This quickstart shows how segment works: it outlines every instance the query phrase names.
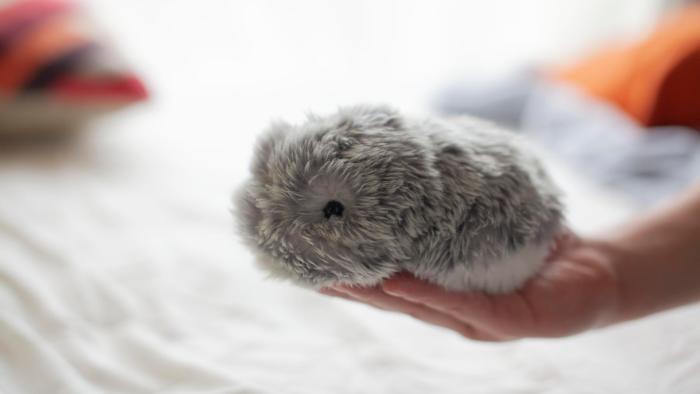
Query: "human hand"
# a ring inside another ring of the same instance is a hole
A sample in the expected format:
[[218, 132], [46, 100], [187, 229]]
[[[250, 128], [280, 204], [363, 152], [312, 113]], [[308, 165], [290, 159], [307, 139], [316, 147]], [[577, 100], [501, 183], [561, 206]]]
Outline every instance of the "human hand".
[[615, 322], [619, 300], [617, 274], [609, 256], [593, 242], [574, 240], [559, 250], [556, 256], [545, 264], [541, 272], [517, 292], [504, 295], [491, 295], [473, 292], [464, 293], [448, 291], [403, 272], [372, 288], [364, 288], [343, 286], [321, 289], [322, 293], [362, 302], [382, 309], [404, 313], [426, 322], [453, 330], [468, 338], [487, 341], [505, 341], [528, 337], [558, 337], [570, 335]]

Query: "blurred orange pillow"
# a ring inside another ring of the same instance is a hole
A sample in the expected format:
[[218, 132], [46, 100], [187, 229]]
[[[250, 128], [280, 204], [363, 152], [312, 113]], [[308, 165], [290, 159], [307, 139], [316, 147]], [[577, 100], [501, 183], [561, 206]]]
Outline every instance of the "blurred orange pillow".
[[700, 4], [693, 4], [673, 13], [663, 20], [651, 35], [642, 41], [629, 45], [609, 48], [591, 56], [577, 64], [566, 68], [555, 70], [554, 77], [574, 84], [593, 96], [614, 103], [643, 125], [650, 126], [663, 125], [680, 125], [700, 129]]

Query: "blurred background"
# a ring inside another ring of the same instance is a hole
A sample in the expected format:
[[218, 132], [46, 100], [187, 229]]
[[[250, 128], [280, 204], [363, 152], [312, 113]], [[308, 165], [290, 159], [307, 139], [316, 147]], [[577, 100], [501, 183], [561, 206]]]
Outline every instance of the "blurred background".
[[[566, 193], [571, 224], [581, 232], [601, 231], [686, 186], [700, 171], [680, 174], [677, 168], [700, 168], [699, 143], [692, 123], [655, 122], [611, 98], [615, 94], [594, 88], [586, 70], [569, 69], [605, 48], [633, 46], [653, 33], [664, 16], [691, 2], [655, 0], [284, 1], [84, 0], [77, 9], [54, 0], [20, 12], [22, 24], [0, 11], [0, 152], [0, 392], [222, 392], [230, 393], [619, 392], [690, 392], [700, 386], [700, 359], [684, 350], [700, 343], [700, 337], [689, 329], [698, 311], [676, 311], [673, 320], [662, 317], [555, 342], [529, 341], [495, 346], [468, 342], [442, 330], [399, 316], [323, 297], [264, 279], [233, 235], [229, 195], [246, 176], [255, 138], [273, 118], [300, 122], [307, 112], [328, 113], [343, 105], [385, 102], [413, 115], [470, 113], [486, 117], [529, 135]], [[23, 41], [19, 38], [58, 9], [70, 16]], [[678, 136], [668, 149], [647, 150], [659, 144], [653, 126]], [[669, 332], [680, 339], [667, 347]], [[12, 7], [13, 1], [3, 0], [0, 7]]]

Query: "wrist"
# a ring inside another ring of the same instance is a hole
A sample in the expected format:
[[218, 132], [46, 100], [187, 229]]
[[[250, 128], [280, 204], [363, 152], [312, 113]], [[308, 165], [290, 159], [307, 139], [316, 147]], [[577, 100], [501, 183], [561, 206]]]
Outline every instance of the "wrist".
[[594, 248], [602, 256], [600, 260], [608, 267], [614, 278], [616, 305], [615, 311], [608, 324], [612, 324], [639, 318], [700, 299], [700, 287], [697, 282], [700, 277], [700, 257], [696, 256], [698, 241], [687, 242], [682, 233], [676, 232], [669, 228], [653, 232], [646, 232], [644, 227], [631, 226], [623, 229], [613, 236], [593, 242]]

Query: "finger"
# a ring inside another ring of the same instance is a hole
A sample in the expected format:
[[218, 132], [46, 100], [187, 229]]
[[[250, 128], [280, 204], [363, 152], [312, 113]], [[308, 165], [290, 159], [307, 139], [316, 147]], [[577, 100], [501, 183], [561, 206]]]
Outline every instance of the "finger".
[[401, 298], [394, 297], [384, 292], [378, 287], [368, 288], [346, 287], [334, 288], [340, 292], [344, 292], [352, 297], [381, 309], [403, 313], [428, 323], [446, 328], [456, 332], [465, 337], [472, 339], [486, 341], [496, 341], [500, 339], [487, 334], [478, 330], [466, 323], [433, 309], [429, 308], [424, 305], [414, 303]]
[[351, 295], [346, 289], [345, 292], [337, 290], [334, 288], [323, 288], [317, 291], [320, 293], [334, 297], [340, 298], [351, 301], [356, 302], [362, 303], [369, 306], [386, 311], [393, 311], [395, 310], [388, 309], [379, 305], [368, 302], [364, 299]]
[[393, 311], [370, 303], [346, 293], [329, 288], [324, 288], [319, 290], [318, 289], [319, 293], [333, 297], [339, 298], [354, 302], [360, 303], [386, 311]]
[[465, 323], [487, 329], [498, 326], [499, 321], [493, 297], [479, 293], [461, 293], [449, 291], [437, 286], [418, 279], [408, 274], [400, 274], [385, 281], [382, 286], [383, 290], [389, 294], [414, 303], [418, 303], [451, 316]]
[[318, 290], [319, 293], [333, 297], [342, 298], [347, 300], [356, 301], [358, 301], [357, 300], [342, 292], [334, 290], [335, 289], [329, 288], [322, 288]]

